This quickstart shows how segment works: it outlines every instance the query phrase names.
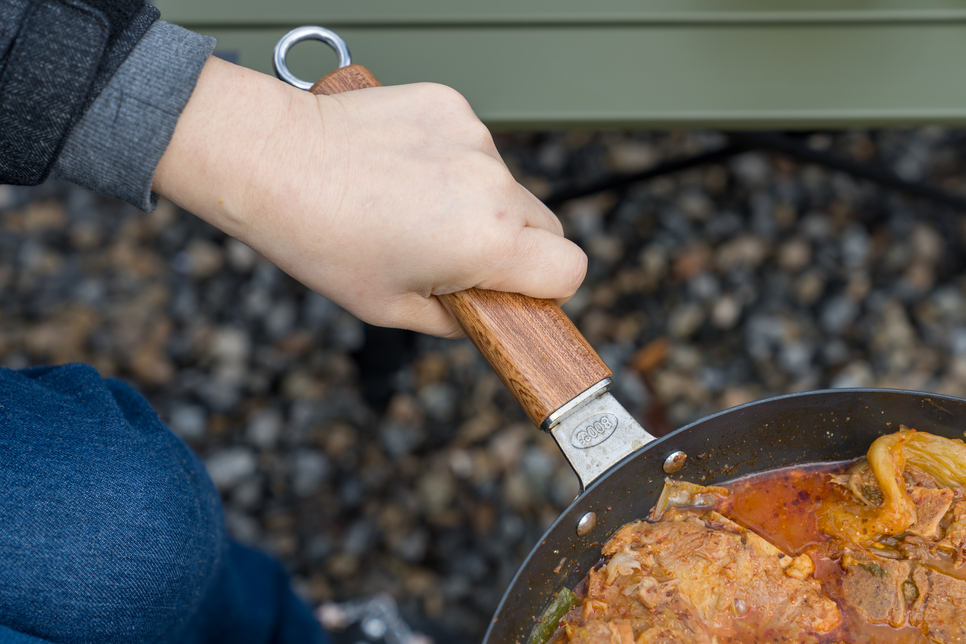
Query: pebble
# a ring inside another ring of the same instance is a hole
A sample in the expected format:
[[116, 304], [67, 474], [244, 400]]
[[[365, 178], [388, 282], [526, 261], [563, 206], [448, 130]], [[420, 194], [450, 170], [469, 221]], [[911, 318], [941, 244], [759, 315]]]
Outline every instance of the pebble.
[[766, 241], [758, 237], [749, 236], [745, 235], [726, 242], [721, 246], [715, 255], [715, 265], [721, 272], [728, 272], [740, 268], [757, 268], [765, 259], [769, 252], [769, 247]]
[[286, 336], [292, 332], [297, 322], [297, 313], [294, 302], [287, 300], [283, 300], [270, 307], [264, 316], [264, 321], [265, 329], [269, 337], [273, 340], [278, 340]]
[[711, 313], [711, 320], [716, 327], [723, 330], [727, 330], [733, 328], [737, 323], [741, 314], [741, 304], [735, 297], [726, 295], [719, 298], [714, 302]]
[[319, 451], [301, 448], [292, 452], [289, 457], [289, 468], [293, 490], [296, 495], [302, 497], [308, 496], [315, 492], [328, 477], [331, 471], [331, 464], [324, 454]]
[[390, 457], [396, 459], [412, 453], [426, 438], [425, 430], [421, 427], [397, 422], [388, 421], [382, 424], [379, 429], [379, 436], [380, 442]]
[[715, 298], [720, 292], [720, 285], [718, 279], [710, 273], [706, 272], [702, 272], [694, 276], [688, 283], [689, 293], [699, 300], [710, 300]]
[[749, 152], [735, 157], [729, 164], [738, 179], [744, 184], [750, 187], [757, 187], [764, 186], [772, 173], [769, 165], [763, 154], [755, 152]]
[[256, 519], [249, 514], [236, 510], [232, 507], [225, 510], [225, 521], [227, 530], [232, 537], [247, 544], [258, 545], [262, 540], [263, 536], [263, 532]]
[[226, 259], [230, 267], [237, 272], [242, 273], [247, 273], [251, 271], [260, 257], [258, 253], [245, 244], [233, 238], [229, 238], [225, 243], [225, 253]]
[[204, 438], [206, 432], [207, 416], [206, 409], [201, 405], [177, 403], [172, 405], [169, 412], [169, 424], [172, 430], [185, 439], [195, 441]]
[[781, 367], [792, 376], [797, 377], [805, 376], [812, 368], [815, 350], [811, 344], [806, 342], [797, 342], [799, 343], [785, 345], [781, 350], [778, 356], [778, 362]]
[[234, 363], [242, 363], [248, 359], [251, 348], [250, 336], [246, 330], [234, 327], [222, 327], [215, 330], [211, 339], [209, 350], [212, 357], [217, 360]]
[[258, 510], [264, 498], [264, 483], [261, 477], [255, 476], [241, 482], [232, 490], [230, 498], [232, 506], [247, 511]]
[[588, 240], [586, 244], [586, 251], [590, 257], [600, 261], [609, 266], [615, 265], [624, 255], [623, 245], [620, 239], [614, 236], [608, 235], [596, 235]]
[[429, 535], [426, 530], [416, 529], [404, 533], [397, 539], [392, 542], [391, 548], [393, 553], [404, 561], [411, 563], [420, 562], [425, 558], [429, 544]]
[[913, 227], [911, 241], [911, 245], [914, 259], [933, 264], [937, 263], [942, 257], [945, 246], [945, 242], [938, 232], [932, 227], [926, 224], [918, 223]]
[[241, 393], [238, 380], [242, 372], [233, 369], [222, 371], [222, 378], [216, 377], [212, 378], [205, 376], [198, 377], [193, 393], [212, 410], [218, 412], [229, 412], [235, 409], [241, 398]]
[[358, 319], [343, 311], [342, 311], [335, 321], [334, 327], [331, 339], [334, 347], [344, 352], [349, 353], [356, 351], [361, 347], [364, 341], [364, 328], [362, 324]]
[[866, 361], [860, 360], [846, 364], [839, 373], [831, 379], [830, 387], [835, 388], [849, 388], [868, 387], [873, 385], [874, 381], [872, 368]]
[[706, 316], [704, 308], [699, 303], [687, 303], [679, 306], [672, 311], [668, 319], [668, 332], [672, 337], [680, 339], [686, 339], [694, 334], [705, 320]]
[[607, 152], [608, 164], [614, 171], [625, 173], [638, 172], [653, 165], [658, 158], [658, 153], [651, 143], [632, 139], [618, 143], [610, 147]]
[[270, 448], [275, 446], [283, 432], [284, 419], [280, 410], [273, 408], [266, 408], [258, 411], [249, 416], [246, 429], [246, 435], [249, 442], [254, 445], [261, 448]]
[[418, 394], [421, 405], [429, 418], [438, 422], [447, 423], [452, 421], [457, 411], [458, 402], [458, 392], [451, 384], [443, 382], [435, 382], [420, 388]]
[[807, 267], [811, 263], [812, 251], [811, 246], [806, 240], [799, 238], [793, 238], [782, 245], [778, 252], [778, 264], [784, 270], [790, 273], [796, 273]]
[[206, 279], [216, 274], [222, 267], [224, 263], [224, 256], [220, 247], [204, 239], [193, 239], [186, 250], [176, 255], [173, 261], [175, 271], [188, 274], [195, 279]]
[[853, 225], [846, 232], [843, 238], [841, 246], [842, 257], [846, 267], [859, 267], [865, 265], [869, 253], [871, 249], [871, 240], [868, 233], [864, 227], [859, 225]]
[[219, 489], [229, 489], [255, 473], [258, 467], [258, 461], [253, 451], [247, 447], [237, 446], [215, 452], [206, 459], [205, 464], [211, 479]]
[[358, 557], [364, 554], [370, 547], [376, 536], [377, 532], [376, 526], [370, 521], [366, 519], [360, 519], [351, 523], [346, 530], [343, 539], [343, 552], [354, 557]]
[[841, 295], [830, 298], [821, 310], [821, 323], [825, 330], [831, 334], [838, 335], [842, 333], [856, 318], [859, 312], [858, 306], [848, 297]]

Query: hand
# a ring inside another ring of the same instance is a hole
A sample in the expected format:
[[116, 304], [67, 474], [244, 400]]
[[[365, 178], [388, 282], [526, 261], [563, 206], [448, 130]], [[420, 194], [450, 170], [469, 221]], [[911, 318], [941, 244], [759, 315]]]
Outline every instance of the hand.
[[463, 335], [456, 323], [434, 296], [474, 287], [517, 292], [534, 297], [566, 300], [576, 291], [586, 272], [586, 257], [578, 247], [564, 238], [558, 218], [510, 176], [487, 131], [461, 96], [445, 86], [426, 84], [366, 89], [328, 97], [297, 90], [270, 77], [212, 58], [206, 65], [155, 175], [154, 190], [251, 246], [300, 282], [371, 324], [412, 329], [449, 338]]

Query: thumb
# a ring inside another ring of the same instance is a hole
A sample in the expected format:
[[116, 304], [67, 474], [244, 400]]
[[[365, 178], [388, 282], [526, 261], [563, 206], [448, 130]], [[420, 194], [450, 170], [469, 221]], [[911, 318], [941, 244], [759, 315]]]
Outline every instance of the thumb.
[[476, 286], [480, 288], [519, 293], [535, 298], [554, 299], [561, 303], [570, 299], [585, 278], [587, 267], [587, 256], [576, 244], [557, 234], [542, 228], [525, 227], [520, 229], [505, 255], [505, 259], [489, 277]]

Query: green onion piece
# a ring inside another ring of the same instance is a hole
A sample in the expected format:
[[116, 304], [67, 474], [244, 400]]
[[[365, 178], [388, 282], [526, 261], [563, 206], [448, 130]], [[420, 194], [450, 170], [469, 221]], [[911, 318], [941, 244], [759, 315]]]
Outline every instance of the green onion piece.
[[527, 644], [547, 644], [559, 626], [559, 622], [570, 608], [579, 604], [580, 600], [576, 596], [568, 587], [562, 587], [555, 595], [532, 630]]

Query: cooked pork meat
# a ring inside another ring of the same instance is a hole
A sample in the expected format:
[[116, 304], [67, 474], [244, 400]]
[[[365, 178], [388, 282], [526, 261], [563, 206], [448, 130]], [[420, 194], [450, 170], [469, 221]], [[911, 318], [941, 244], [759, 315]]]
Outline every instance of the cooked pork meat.
[[785, 641], [828, 632], [839, 624], [842, 618], [835, 603], [822, 593], [821, 583], [810, 576], [815, 567], [808, 556], [789, 557], [762, 538], [714, 511], [699, 515], [670, 508], [659, 523], [641, 521], [624, 526], [603, 547], [606, 563], [589, 574], [585, 598], [578, 620], [568, 628], [571, 642], [637, 644], [666, 641], [681, 642], [747, 641], [750, 633], [769, 632], [768, 639], [756, 641]]
[[845, 600], [849, 602], [866, 621], [873, 624], [887, 623], [896, 628], [903, 626], [906, 620], [906, 599], [903, 587], [911, 575], [912, 564], [908, 561], [896, 561], [885, 559], [876, 559], [861, 553], [845, 554], [842, 560], [842, 565], [845, 571], [842, 589]]
[[913, 579], [918, 592], [918, 597], [909, 611], [909, 623], [920, 628], [922, 632], [933, 641], [943, 644], [966, 644], [966, 582], [917, 564], [913, 573]]
[[962, 564], [966, 558], [966, 501], [960, 501], [954, 505], [951, 511], [951, 521], [949, 525], [946, 529], [943, 537], [937, 546], [938, 550], [951, 554], [957, 566]]
[[954, 493], [952, 489], [931, 489], [926, 487], [916, 486], [909, 490], [910, 496], [916, 507], [917, 522], [907, 529], [908, 533], [928, 539], [936, 539], [942, 536], [940, 532], [940, 523], [952, 504]]
[[907, 488], [919, 487], [929, 489], [939, 489], [939, 485], [936, 481], [934, 477], [925, 472], [921, 469], [912, 465], [907, 464], [902, 472], [902, 476]]
[[896, 628], [909, 624], [916, 627], [932, 641], [942, 644], [961, 644], [966, 642], [966, 582], [936, 571], [916, 562], [880, 559], [861, 554], [848, 554], [843, 557], [842, 564], [845, 571], [842, 588], [844, 601], [871, 624], [887, 623]]

